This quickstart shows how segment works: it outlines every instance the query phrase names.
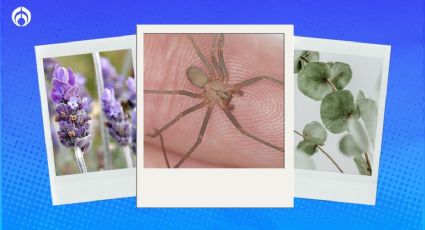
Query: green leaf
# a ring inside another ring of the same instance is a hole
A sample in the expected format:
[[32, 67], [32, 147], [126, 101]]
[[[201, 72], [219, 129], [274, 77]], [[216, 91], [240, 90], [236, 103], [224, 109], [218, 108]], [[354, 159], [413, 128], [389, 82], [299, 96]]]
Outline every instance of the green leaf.
[[362, 93], [364, 92], [360, 90], [358, 93], [357, 97], [356, 98], [356, 105], [358, 105], [360, 100], [365, 99], [366, 98], [364, 93]]
[[368, 98], [364, 98], [362, 99], [358, 99], [357, 106], [360, 116], [364, 123], [369, 137], [373, 145], [375, 139], [377, 124], [377, 120], [378, 110], [376, 102], [373, 100]]
[[371, 172], [368, 169], [367, 163], [365, 159], [364, 159], [362, 155], [358, 155], [354, 157], [354, 161], [358, 170], [361, 175], [364, 175], [371, 176]]
[[320, 123], [316, 121], [312, 121], [304, 127], [303, 131], [303, 135], [305, 140], [312, 139], [314, 138], [319, 140], [319, 145], [323, 145], [327, 138], [327, 133], [325, 129]]
[[342, 90], [350, 81], [352, 77], [352, 72], [350, 67], [348, 64], [340, 62], [336, 62], [332, 63], [327, 63], [331, 68], [331, 74], [329, 79], [334, 85], [338, 90]]
[[362, 152], [357, 146], [353, 139], [352, 135], [346, 135], [340, 140], [339, 145], [339, 147], [340, 151], [346, 155], [351, 156], [356, 156], [361, 154]]
[[331, 70], [330, 66], [325, 63], [319, 62], [313, 62], [308, 64], [300, 71], [297, 79], [298, 85], [299, 90], [304, 94], [309, 97], [315, 100], [321, 100], [327, 95], [332, 92], [332, 88], [327, 81], [331, 74]]
[[333, 133], [340, 133], [347, 130], [348, 119], [352, 116], [356, 116], [357, 113], [355, 105], [353, 96], [350, 91], [346, 90], [342, 90], [333, 92], [324, 98], [321, 104], [320, 110], [320, 114], [322, 122], [327, 129]]
[[319, 62], [313, 62], [304, 66], [299, 73], [298, 78], [298, 88], [307, 96], [315, 100], [322, 100], [325, 96], [333, 91], [333, 86], [338, 90], [342, 90], [350, 81], [352, 77], [352, 73], [351, 69], [349, 65], [345, 63], [337, 62], [332, 63], [332, 62], [327, 63]]
[[309, 155], [302, 151], [297, 150], [294, 154], [294, 162], [295, 168], [299, 169], [303, 169], [314, 170], [316, 169], [314, 161], [312, 158], [309, 157], [312, 155]]
[[319, 61], [319, 53], [314, 51], [298, 50], [296, 50], [294, 56], [294, 73], [298, 73], [304, 66], [310, 62], [315, 62]]
[[297, 149], [311, 156], [312, 155], [317, 152], [317, 146], [320, 142], [320, 140], [316, 138], [312, 138], [312, 139], [303, 140], [298, 144]]
[[350, 118], [348, 122], [348, 130], [351, 135], [352, 135], [353, 139], [357, 146], [363, 153], [368, 152], [369, 146], [369, 141], [368, 136], [365, 130], [359, 120], [355, 118]]

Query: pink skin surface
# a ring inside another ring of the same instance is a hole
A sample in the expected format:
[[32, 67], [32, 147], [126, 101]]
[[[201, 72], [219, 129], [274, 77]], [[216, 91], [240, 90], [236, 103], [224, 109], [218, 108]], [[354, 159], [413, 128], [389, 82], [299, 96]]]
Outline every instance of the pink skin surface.
[[[283, 166], [284, 158], [284, 153], [278, 151], [241, 134], [233, 125], [217, 103], [214, 108], [201, 144], [181, 166], [183, 168], [223, 168], [230, 167], [235, 168], [278, 168]], [[195, 93], [200, 93], [204, 91], [192, 85], [186, 76], [186, 69], [191, 66], [196, 66], [209, 73], [196, 54], [185, 34], [146, 34], [144, 40], [144, 89], [155, 90], [185, 90]], [[282, 39], [276, 35], [254, 34], [225, 34], [224, 49], [224, 58], [229, 74], [229, 86], [233, 85], [247, 79], [262, 75], [270, 76], [284, 81], [284, 49]], [[244, 129], [252, 134], [280, 147], [284, 147], [284, 91], [282, 86], [272, 82], [264, 80], [243, 88], [243, 97], [234, 94], [230, 104], [234, 105], [233, 114]], [[201, 102], [203, 100], [180, 95], [145, 94], [144, 101], [144, 114], [145, 134], [151, 134], [173, 119], [182, 111]], [[196, 141], [207, 107], [207, 106], [182, 118], [175, 124], [162, 133], [171, 166], [175, 165], [182, 155], [187, 152]], [[159, 136], [155, 138], [145, 136], [145, 167], [150, 168], [166, 167], [160, 144]], [[209, 56], [212, 42], [212, 35], [199, 35], [193, 34], [194, 38], [204, 55], [210, 60]]]

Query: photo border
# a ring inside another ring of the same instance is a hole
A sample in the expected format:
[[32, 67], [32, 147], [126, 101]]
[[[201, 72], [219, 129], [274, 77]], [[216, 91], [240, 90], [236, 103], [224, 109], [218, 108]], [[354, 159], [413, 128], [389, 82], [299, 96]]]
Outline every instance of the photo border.
[[[285, 101], [285, 133], [284, 142], [286, 150], [284, 156], [285, 168], [261, 169], [195, 169], [191, 168], [167, 169], [144, 168], [144, 131], [143, 106], [137, 106], [137, 124], [138, 128], [137, 139], [138, 156], [137, 161], [137, 207], [293, 207], [294, 188], [293, 129], [293, 106], [294, 100], [293, 75], [293, 25], [137, 25], [137, 50], [136, 69], [138, 78], [137, 89], [143, 89], [143, 59], [144, 33], [276, 33], [285, 34], [284, 41]], [[138, 92], [137, 100], [142, 103], [145, 95]]]
[[104, 171], [90, 172], [86, 174], [56, 175], [54, 156], [48, 106], [48, 95], [46, 91], [46, 83], [44, 70], [43, 59], [47, 58], [85, 54], [91, 54], [95, 52], [100, 52], [132, 49], [133, 65], [133, 69], [135, 69], [136, 51], [136, 35], [130, 35], [124, 36], [100, 39], [87, 40], [55, 44], [35, 46], [37, 69], [43, 121], [44, 132], [48, 164], [52, 202], [53, 205], [67, 204], [92, 201], [135, 196], [135, 185], [136, 175], [135, 168], [127, 169], [117, 169]]
[[[382, 58], [382, 69], [380, 90], [379, 95], [378, 114], [373, 163], [371, 176], [345, 174], [313, 170], [299, 169], [295, 169], [295, 197], [314, 199], [363, 204], [375, 205], [376, 199], [377, 184], [382, 141], [384, 115], [386, 99], [390, 57], [391, 46], [347, 41], [302, 37], [295, 36], [295, 50], [307, 50], [348, 55], [355, 55], [369, 57]], [[297, 87], [295, 82], [293, 88]]]

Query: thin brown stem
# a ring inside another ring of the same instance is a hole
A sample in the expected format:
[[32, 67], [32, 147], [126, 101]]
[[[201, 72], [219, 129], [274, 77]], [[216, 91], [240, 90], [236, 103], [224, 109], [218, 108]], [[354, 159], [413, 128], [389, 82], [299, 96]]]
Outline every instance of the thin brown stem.
[[323, 148], [318, 145], [316, 147], [323, 153], [327, 156], [330, 161], [334, 164], [341, 173], [344, 173], [342, 169], [340, 167], [335, 161]]
[[365, 151], [365, 157], [369, 172], [372, 174], [372, 170], [370, 161], [368, 155], [367, 151], [366, 153]]
[[295, 133], [304, 138], [304, 135], [299, 132], [296, 130], [294, 130], [294, 134]]
[[309, 60], [308, 60], [303, 56], [301, 56], [300, 59], [308, 64], [309, 62]]
[[327, 79], [326, 78], [327, 83], [331, 86], [333, 91], [337, 91], [337, 89], [333, 83]]
[[[318, 145], [315, 146], [326, 156], [327, 156], [327, 157], [336, 167], [340, 172], [340, 173], [344, 173], [343, 171], [333, 158], [320, 146]], [[295, 133], [304, 138], [305, 138], [304, 135], [299, 132], [295, 130], [294, 131]]]

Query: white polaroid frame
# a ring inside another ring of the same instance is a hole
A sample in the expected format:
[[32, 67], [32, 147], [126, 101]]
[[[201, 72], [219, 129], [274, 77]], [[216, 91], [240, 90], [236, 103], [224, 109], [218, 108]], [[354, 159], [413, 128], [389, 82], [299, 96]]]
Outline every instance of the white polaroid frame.
[[43, 119], [46, 148], [47, 155], [52, 199], [53, 205], [76, 203], [134, 196], [136, 193], [135, 188], [136, 172], [135, 168], [129, 169], [120, 169], [104, 171], [92, 172], [84, 174], [77, 174], [56, 176], [54, 156], [48, 107], [48, 96], [46, 93], [46, 86], [43, 62], [44, 58], [85, 54], [91, 54], [97, 52], [113, 51], [118, 50], [131, 49], [133, 60], [136, 60], [135, 48], [136, 46], [136, 35], [126, 36], [64, 43], [38, 46], [35, 46], [36, 58]]
[[[294, 187], [293, 178], [294, 174], [293, 147], [293, 104], [294, 100], [293, 91], [293, 25], [137, 25], [137, 75], [139, 79], [136, 85], [139, 92], [143, 92], [144, 34], [149, 33], [275, 33], [284, 34], [285, 52], [284, 56], [285, 78], [285, 111], [290, 111], [285, 113], [285, 168], [263, 169], [164, 169], [144, 168], [144, 146], [143, 105], [137, 108], [138, 139], [137, 144], [138, 153], [137, 162], [137, 207], [293, 207]], [[138, 102], [144, 102], [144, 93], [138, 93]]]
[[335, 172], [329, 172], [313, 170], [295, 169], [295, 196], [297, 197], [332, 201], [374, 205], [376, 200], [376, 196], [379, 167], [384, 116], [388, 77], [391, 47], [386, 45], [382, 45], [343, 41], [313, 38], [300, 37], [295, 36], [295, 50], [308, 50], [322, 52], [351, 55], [358, 55], [368, 57], [377, 57], [383, 60], [380, 92], [378, 110], [377, 128], [375, 141], [374, 158], [371, 176], [343, 174]]

